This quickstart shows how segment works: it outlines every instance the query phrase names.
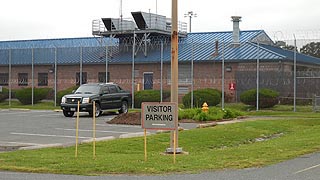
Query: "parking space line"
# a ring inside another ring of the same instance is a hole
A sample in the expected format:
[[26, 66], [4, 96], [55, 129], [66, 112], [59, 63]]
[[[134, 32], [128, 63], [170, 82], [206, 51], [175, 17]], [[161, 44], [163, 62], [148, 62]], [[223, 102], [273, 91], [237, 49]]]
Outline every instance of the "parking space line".
[[35, 115], [38, 117], [51, 117], [60, 116], [60, 114], [46, 114], [42, 115]]
[[[16, 135], [20, 135], [29, 136], [33, 136], [48, 137], [54, 137], [69, 138], [75, 138], [75, 136], [68, 136], [58, 135], [42, 134], [38, 134], [26, 133], [22, 133], [12, 132], [9, 134]], [[84, 139], [93, 138], [91, 137], [83, 137], [79, 136], [78, 138]]]
[[118, 125], [106, 124], [96, 124], [96, 126], [107, 127], [121, 127], [136, 128], [140, 128], [141, 130], [141, 126], [139, 125], [122, 125], [116, 124]]
[[8, 111], [0, 113], [3, 115], [12, 115], [10, 114], [16, 115], [31, 113], [28, 111]]
[[312, 166], [308, 168], [295, 172], [294, 174], [297, 174], [310, 170], [320, 166], [320, 164], [317, 165], [313, 166]]
[[[96, 132], [101, 132], [114, 133], [125, 134], [130, 132], [113, 131], [109, 131], [101, 130], [96, 130]], [[72, 131], [76, 131], [76, 129], [70, 129], [58, 128], [54, 128], [57, 130]], [[91, 132], [94, 130], [91, 130], [79, 129], [80, 132]]]

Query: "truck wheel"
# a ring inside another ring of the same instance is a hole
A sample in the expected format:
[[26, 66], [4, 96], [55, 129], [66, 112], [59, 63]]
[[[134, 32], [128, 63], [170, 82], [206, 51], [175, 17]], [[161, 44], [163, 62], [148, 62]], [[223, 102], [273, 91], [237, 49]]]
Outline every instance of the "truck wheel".
[[122, 113], [127, 113], [128, 111], [128, 102], [126, 101], [122, 101], [122, 103], [119, 111], [120, 115]]
[[74, 113], [73, 111], [69, 111], [63, 110], [63, 113], [65, 117], [71, 117], [75, 114]]
[[[97, 103], [96, 102], [95, 109], [95, 117], [97, 117], [101, 115], [102, 113], [100, 105]], [[93, 116], [93, 112], [91, 110], [89, 113], [89, 116]]]

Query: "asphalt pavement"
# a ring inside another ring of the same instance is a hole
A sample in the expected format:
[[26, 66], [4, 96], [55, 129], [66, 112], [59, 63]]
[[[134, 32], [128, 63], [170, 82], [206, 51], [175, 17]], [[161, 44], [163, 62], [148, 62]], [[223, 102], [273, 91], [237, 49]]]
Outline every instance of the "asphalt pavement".
[[[24, 173], [0, 171], [0, 180], [49, 180], [53, 179], [68, 180], [98, 180], [102, 179], [115, 180], [162, 180], [166, 179], [185, 180], [197, 179], [204, 180], [283, 180], [320, 180], [320, 153], [315, 153], [302, 156], [295, 159], [284, 162], [274, 165], [261, 168], [254, 168], [238, 170], [228, 170], [209, 172], [205, 172], [197, 174], [176, 174], [148, 176], [144, 175], [140, 176], [124, 175], [88, 176], [61, 175], [53, 174], [44, 174]], [[75, 142], [75, 127], [76, 117], [68, 118], [64, 117], [61, 112], [45, 111], [15, 110], [0, 110], [0, 152], [2, 147], [33, 148], [39, 148], [47, 146], [52, 146], [73, 145]], [[97, 131], [96, 136], [99, 139], [105, 139], [124, 138], [132, 136], [139, 136], [143, 134], [143, 130], [141, 126], [115, 125], [105, 123], [110, 120], [117, 114], [105, 114], [96, 119], [96, 127]], [[80, 117], [79, 134], [80, 141], [90, 141], [92, 138], [92, 118], [83, 112]], [[195, 124], [179, 124], [186, 129], [190, 128], [195, 128]], [[155, 131], [150, 131], [147, 133], [155, 133]]]
[[[75, 144], [76, 128], [76, 116], [72, 117], [64, 117], [62, 112], [35, 110], [21, 110], [0, 110], [0, 151], [20, 149], [30, 149], [46, 147], [61, 146], [70, 146]], [[138, 136], [143, 136], [143, 130], [141, 126], [130, 125], [108, 124], [106, 122], [114, 118], [117, 114], [107, 112], [96, 118], [96, 140], [106, 140], [118, 138], [124, 138]], [[86, 113], [80, 113], [79, 124], [79, 142], [88, 142], [92, 141], [93, 133], [93, 119]], [[196, 124], [182, 123], [181, 125], [186, 129], [196, 128]], [[156, 133], [156, 131], [148, 130], [148, 134]]]
[[[62, 112], [26, 110], [0, 110], [0, 147], [4, 148], [4, 147], [33, 148], [37, 148], [47, 146], [63, 146], [75, 144], [76, 126], [76, 117], [68, 118], [63, 116]], [[111, 119], [117, 114], [104, 114], [96, 119], [96, 136], [97, 140], [118, 138], [127, 134], [133, 133], [135, 134], [144, 132], [143, 131], [140, 126], [136, 126], [116, 125], [108, 124], [105, 122]], [[92, 140], [93, 134], [93, 124], [92, 117], [89, 117], [87, 113], [81, 113], [79, 120], [79, 141], [88, 141]]]

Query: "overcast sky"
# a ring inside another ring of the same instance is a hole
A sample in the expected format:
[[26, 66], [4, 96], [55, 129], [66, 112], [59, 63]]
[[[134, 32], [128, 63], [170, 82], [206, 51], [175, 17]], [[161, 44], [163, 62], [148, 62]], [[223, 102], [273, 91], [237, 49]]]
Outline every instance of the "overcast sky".
[[[253, 0], [178, 0], [178, 7], [179, 21], [183, 21], [187, 22], [190, 20], [183, 15], [189, 11], [197, 12], [197, 17], [192, 19], [192, 32], [232, 31], [231, 15], [243, 16], [240, 25], [240, 30], [265, 30], [272, 39], [293, 39], [293, 33], [299, 38], [313, 39], [320, 38], [320, 0], [271, 0], [265, 1]], [[1, 0], [0, 21], [0, 41], [11, 40], [39, 39], [81, 37], [92, 37], [92, 20], [107, 17], [118, 18], [120, 15], [120, 0]], [[130, 12], [137, 11], [152, 12], [171, 17], [171, 0], [122, 0], [122, 13], [124, 18], [131, 18]]]

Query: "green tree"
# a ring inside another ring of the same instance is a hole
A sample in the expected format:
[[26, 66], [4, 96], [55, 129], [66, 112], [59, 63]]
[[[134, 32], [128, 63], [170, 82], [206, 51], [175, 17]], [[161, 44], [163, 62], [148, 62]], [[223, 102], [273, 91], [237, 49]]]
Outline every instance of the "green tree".
[[286, 42], [282, 41], [276, 41], [275, 44], [276, 46], [286, 50], [294, 51], [295, 48], [297, 52], [298, 52], [298, 51], [297, 47], [296, 47], [292, 45], [288, 45]]
[[301, 53], [316, 57], [320, 58], [320, 42], [313, 42], [309, 43], [303, 46], [300, 50]]

